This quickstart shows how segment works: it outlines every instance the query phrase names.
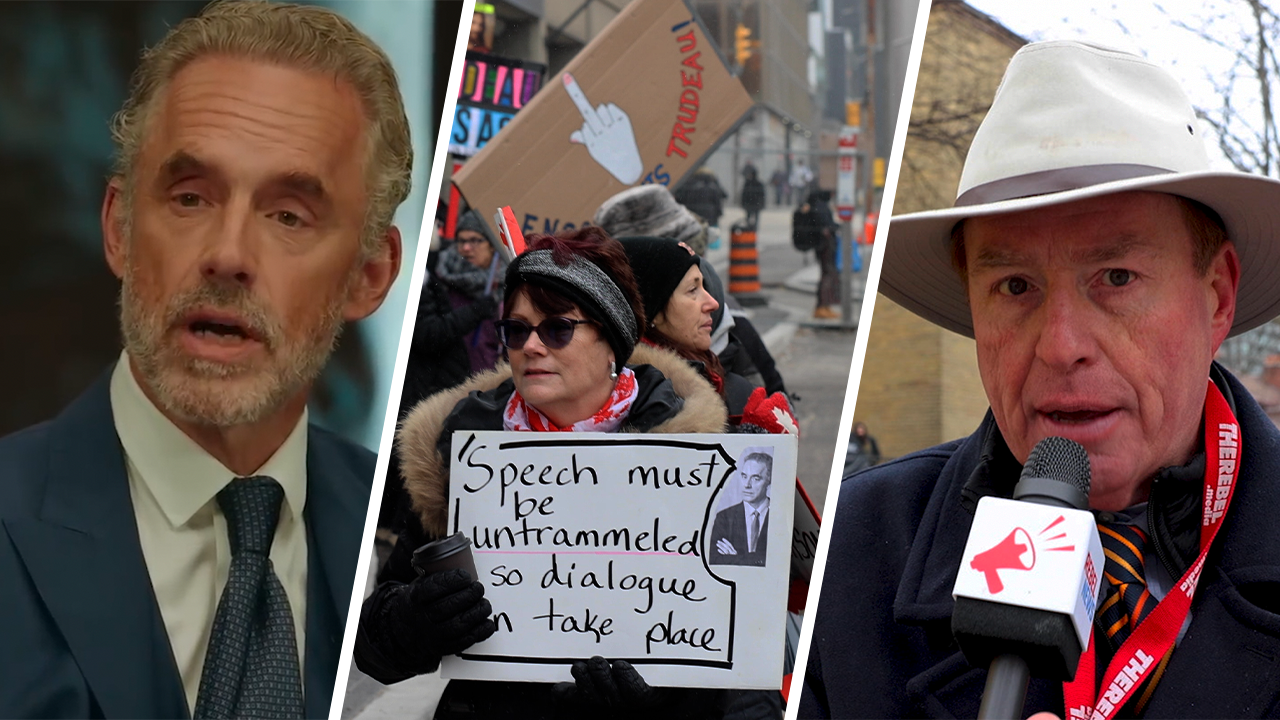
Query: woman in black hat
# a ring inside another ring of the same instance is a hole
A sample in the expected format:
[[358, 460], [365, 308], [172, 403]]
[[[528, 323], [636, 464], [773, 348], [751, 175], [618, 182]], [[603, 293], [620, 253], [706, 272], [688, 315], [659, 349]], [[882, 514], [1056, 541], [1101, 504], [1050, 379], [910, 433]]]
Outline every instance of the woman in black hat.
[[[713, 314], [720, 305], [705, 286], [698, 256], [685, 244], [669, 238], [645, 237], [629, 237], [621, 239], [637, 281], [649, 321], [640, 342], [673, 351], [689, 362], [715, 386], [727, 407], [731, 425], [745, 430], [769, 432], [796, 432], [787, 398], [778, 392], [771, 396], [741, 376], [726, 371], [712, 349]], [[776, 408], [786, 413], [782, 420], [772, 412]]]
[[[447, 535], [449, 459], [454, 430], [561, 431], [682, 433], [723, 432], [726, 412], [713, 387], [678, 356], [657, 347], [637, 345], [646, 317], [623, 247], [598, 228], [590, 226], [571, 233], [529, 236], [529, 250], [512, 261], [506, 276], [503, 317], [497, 328], [511, 361], [421, 402], [406, 418], [397, 437], [404, 484], [411, 503], [407, 525], [362, 610], [355, 651], [357, 667], [385, 684], [436, 670], [443, 655], [456, 654], [494, 633], [491, 603], [483, 598], [483, 585], [463, 571], [452, 570], [416, 577], [410, 559], [415, 548]], [[573, 664], [574, 683], [548, 684], [454, 680], [446, 689], [437, 709], [436, 718], [487, 717], [537, 718], [599, 716], [607, 704], [612, 717], [720, 717], [729, 700], [764, 707], [773, 716], [782, 714], [779, 694], [687, 689], [651, 689], [629, 663], [594, 658]]]

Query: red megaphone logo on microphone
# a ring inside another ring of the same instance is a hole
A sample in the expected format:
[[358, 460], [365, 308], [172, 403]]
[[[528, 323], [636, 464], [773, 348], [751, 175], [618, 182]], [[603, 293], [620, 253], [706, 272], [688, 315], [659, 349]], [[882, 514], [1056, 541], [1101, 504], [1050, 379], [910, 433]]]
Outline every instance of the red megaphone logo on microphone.
[[974, 556], [970, 563], [970, 567], [984, 574], [990, 593], [995, 594], [1001, 592], [1004, 586], [998, 574], [1000, 569], [1031, 570], [1035, 563], [1035, 550], [1029, 534], [1022, 527], [1017, 527], [995, 546]]

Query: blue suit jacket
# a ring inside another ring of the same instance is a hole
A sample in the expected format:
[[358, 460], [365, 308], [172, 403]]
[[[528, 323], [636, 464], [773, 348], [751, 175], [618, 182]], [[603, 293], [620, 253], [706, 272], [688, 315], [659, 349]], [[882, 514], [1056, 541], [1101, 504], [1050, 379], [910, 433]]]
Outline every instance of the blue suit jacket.
[[[123, 452], [113, 424], [108, 373], [53, 420], [0, 439], [0, 717], [72, 717], [187, 718], [190, 712], [143, 557], [133, 510]], [[306, 717], [317, 718], [328, 715], [374, 470], [374, 454], [313, 426], [308, 434], [306, 523], [308, 543], [308, 573], [304, 687]]]

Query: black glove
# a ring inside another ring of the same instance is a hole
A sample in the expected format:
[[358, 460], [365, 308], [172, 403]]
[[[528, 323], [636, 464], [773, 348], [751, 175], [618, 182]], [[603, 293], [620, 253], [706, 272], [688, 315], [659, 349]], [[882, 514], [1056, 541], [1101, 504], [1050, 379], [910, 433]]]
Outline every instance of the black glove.
[[709, 702], [715, 698], [717, 691], [681, 688], [651, 688], [631, 664], [621, 659], [611, 664], [602, 656], [594, 656], [590, 660], [574, 662], [571, 669], [575, 683], [558, 683], [553, 689], [555, 700], [564, 708], [577, 711], [581, 717], [602, 718], [699, 718], [708, 716]]
[[660, 704], [666, 693], [650, 687], [630, 663], [620, 659], [611, 664], [601, 656], [595, 656], [588, 660], [573, 663], [571, 670], [580, 700], [592, 705], [610, 708], [651, 708]]
[[496, 630], [490, 602], [483, 598], [484, 587], [463, 570], [456, 569], [428, 574], [408, 584], [390, 582], [378, 587], [363, 607], [356, 657], [363, 672], [385, 682], [392, 682], [410, 676], [434, 671], [444, 655], [456, 654], [491, 636]]

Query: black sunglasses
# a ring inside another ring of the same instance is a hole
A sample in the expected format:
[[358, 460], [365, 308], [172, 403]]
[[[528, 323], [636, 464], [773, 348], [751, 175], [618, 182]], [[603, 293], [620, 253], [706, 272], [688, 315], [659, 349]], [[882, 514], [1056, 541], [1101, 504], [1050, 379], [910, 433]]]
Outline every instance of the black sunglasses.
[[511, 318], [495, 321], [501, 342], [509, 349], [522, 349], [535, 329], [544, 346], [553, 349], [562, 349], [572, 340], [577, 324], [591, 324], [591, 320], [581, 320], [557, 316], [546, 318], [535, 327], [522, 320]]

